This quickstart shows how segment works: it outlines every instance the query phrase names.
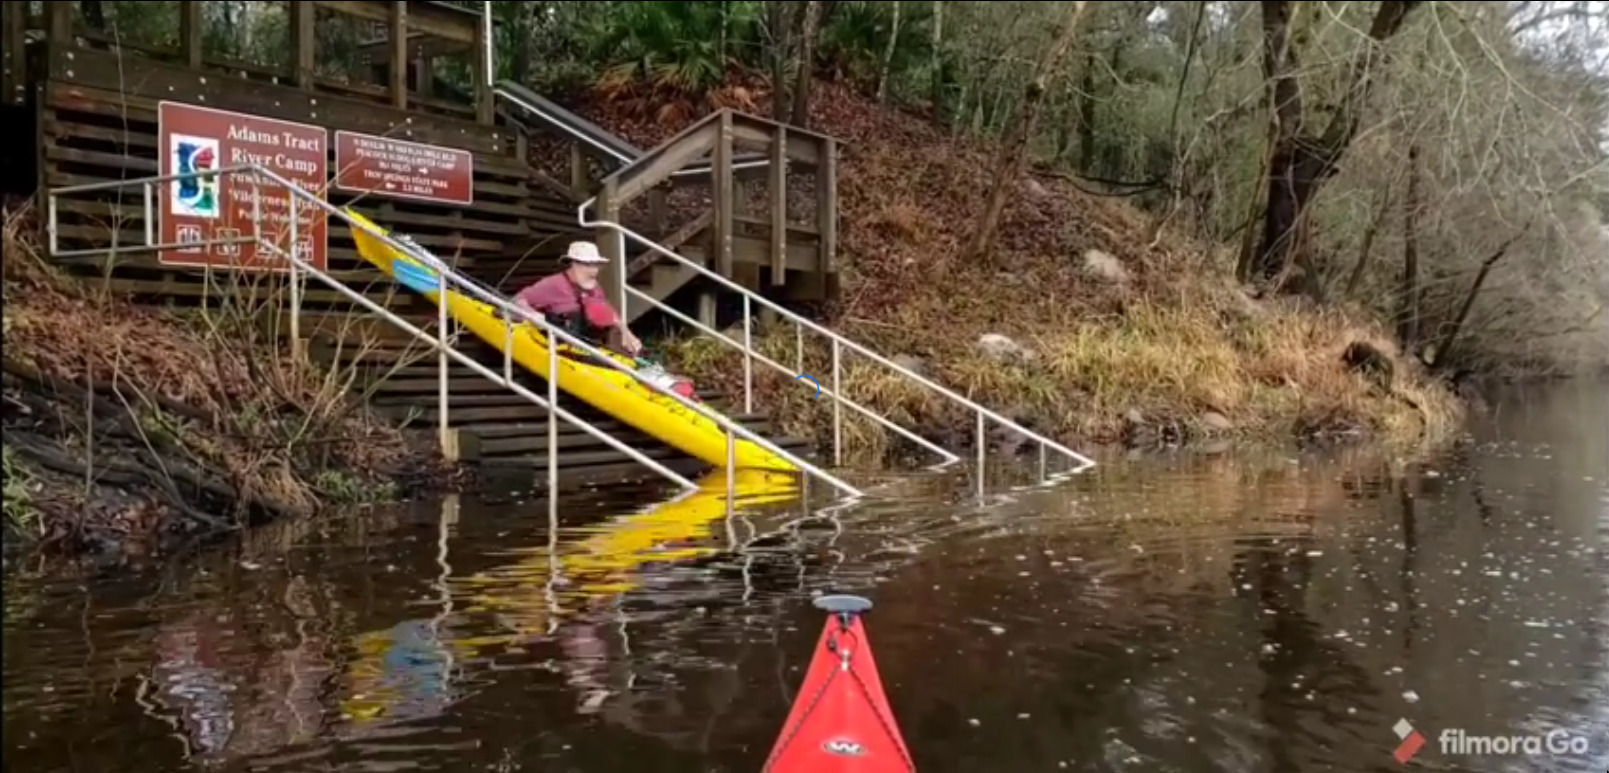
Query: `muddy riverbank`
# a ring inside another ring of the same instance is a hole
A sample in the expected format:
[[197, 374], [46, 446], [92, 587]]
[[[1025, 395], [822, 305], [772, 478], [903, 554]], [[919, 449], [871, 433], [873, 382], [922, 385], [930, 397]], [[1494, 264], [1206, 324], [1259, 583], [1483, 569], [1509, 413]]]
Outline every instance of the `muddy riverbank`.
[[134, 559], [191, 539], [227, 532], [267, 519], [307, 515], [335, 504], [386, 501], [420, 491], [445, 489], [454, 475], [428, 438], [407, 435], [369, 413], [349, 391], [350, 375], [331, 371], [295, 355], [261, 323], [267, 311], [262, 302], [240, 301], [205, 310], [167, 311], [138, 306], [97, 291], [93, 284], [60, 276], [42, 260], [30, 211], [23, 207], [4, 213], [4, 416], [5, 534], [8, 550], [36, 550], [108, 560]]

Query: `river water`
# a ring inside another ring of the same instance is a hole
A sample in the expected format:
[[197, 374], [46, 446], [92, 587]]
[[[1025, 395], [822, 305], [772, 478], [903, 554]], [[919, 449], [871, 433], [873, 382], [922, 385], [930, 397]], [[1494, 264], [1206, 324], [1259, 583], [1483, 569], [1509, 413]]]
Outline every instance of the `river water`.
[[[894, 482], [894, 496], [801, 521], [798, 503], [754, 503], [744, 518], [711, 517], [698, 503], [653, 509], [650, 491], [563, 502], [559, 531], [548, 530], [549, 505], [512, 496], [438, 501], [270, 527], [146, 577], [50, 579], [15, 569], [7, 579], [4, 640], [6, 770], [46, 771], [758, 771], [786, 711], [821, 623], [807, 601], [813, 592], [845, 590], [875, 599], [868, 626], [890, 698], [921, 771], [1394, 771], [1400, 720], [1429, 739], [1409, 765], [1428, 770], [1605, 772], [1609, 751], [1609, 385], [1581, 383], [1508, 396], [1474, 424], [1470, 441], [1432, 458], [1407, 459], [1368, 449], [1328, 454], [1185, 454], [1160, 460], [1115, 458], [1085, 476], [1053, 487], [972, 497], [966, 480], [931, 474]], [[1489, 748], [1490, 736], [1550, 739], [1502, 756]]]

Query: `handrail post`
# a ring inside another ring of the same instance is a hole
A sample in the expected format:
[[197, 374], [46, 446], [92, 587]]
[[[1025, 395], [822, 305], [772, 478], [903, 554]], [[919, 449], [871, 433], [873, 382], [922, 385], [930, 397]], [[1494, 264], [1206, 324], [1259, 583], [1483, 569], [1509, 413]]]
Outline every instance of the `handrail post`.
[[295, 361], [301, 362], [303, 349], [300, 334], [301, 289], [300, 285], [301, 273], [298, 269], [299, 225], [298, 201], [293, 192], [287, 190], [287, 201], [289, 216], [288, 236], [289, 240], [289, 254], [292, 258], [288, 263], [288, 274], [290, 301], [290, 331], [292, 356]]
[[[47, 236], [50, 255], [54, 258], [60, 252], [59, 239], [59, 214], [57, 196], [53, 194], [47, 197]], [[152, 213], [148, 211], [146, 215], [148, 223], [152, 218]]]
[[[439, 439], [443, 455], [450, 462], [458, 462], [457, 444], [451, 436], [449, 413], [449, 372], [450, 362], [448, 352], [448, 280], [445, 272], [437, 269], [438, 339], [438, 425]], [[292, 254], [294, 260], [294, 247]]]
[[[157, 241], [157, 226], [153, 203], [153, 184], [148, 181], [142, 184], [142, 203], [147, 247], [155, 245]], [[51, 210], [54, 211], [54, 200], [52, 200]]]
[[744, 385], [744, 406], [745, 413], [753, 413], [753, 356], [751, 302], [750, 296], [743, 295], [743, 309]]
[[734, 431], [729, 427], [726, 433], [726, 450], [727, 454], [726, 465], [726, 480], [728, 511], [730, 515], [735, 494], [735, 459], [736, 439]]
[[[833, 442], [834, 464], [838, 467], [843, 466], [842, 455], [842, 400], [835, 399], [833, 403]], [[833, 393], [841, 396], [841, 347], [838, 339], [833, 339], [831, 350], [832, 370], [831, 378]]]
[[547, 398], [549, 406], [548, 429], [548, 484], [550, 491], [558, 488], [558, 437], [556, 412], [558, 397], [559, 362], [558, 347], [559, 343], [555, 331], [550, 328], [547, 338], [548, 348]]
[[513, 348], [515, 322], [507, 310], [500, 309], [500, 314], [504, 322], [505, 336], [503, 351], [503, 376], [506, 385], [512, 386], [514, 382], [513, 369], [513, 358], [512, 354]]
[[978, 493], [981, 498], [985, 492], [985, 468], [987, 444], [986, 435], [986, 418], [983, 412], [979, 411], [976, 415], [976, 450]]
[[[254, 173], [251, 177], [253, 194], [252, 199], [252, 215], [251, 220], [253, 231], [253, 242], [256, 249], [261, 250], [265, 243], [262, 232], [262, 178]], [[221, 190], [223, 183], [221, 176], [218, 182]]]

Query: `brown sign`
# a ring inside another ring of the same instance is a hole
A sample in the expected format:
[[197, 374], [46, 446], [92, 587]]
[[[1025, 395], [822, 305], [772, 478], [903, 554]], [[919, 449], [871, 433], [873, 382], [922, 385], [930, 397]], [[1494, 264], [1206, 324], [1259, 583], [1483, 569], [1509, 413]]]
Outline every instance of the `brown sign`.
[[[288, 252], [292, 248], [290, 226], [293, 211], [296, 218], [296, 255], [322, 269], [327, 267], [327, 219], [324, 212], [305, 200], [294, 198], [282, 183], [245, 172], [234, 172], [208, 178], [190, 177], [167, 182], [160, 193], [160, 239], [163, 244], [189, 244], [161, 252], [160, 262], [169, 265], [286, 271], [291, 265], [272, 250], [260, 250], [252, 235]], [[326, 128], [163, 100], [158, 107], [160, 174], [165, 176], [257, 165], [320, 197], [328, 180]]]
[[337, 130], [335, 134], [336, 158], [336, 186], [344, 190], [377, 194], [446, 204], [469, 205], [473, 202], [473, 154], [464, 150]]

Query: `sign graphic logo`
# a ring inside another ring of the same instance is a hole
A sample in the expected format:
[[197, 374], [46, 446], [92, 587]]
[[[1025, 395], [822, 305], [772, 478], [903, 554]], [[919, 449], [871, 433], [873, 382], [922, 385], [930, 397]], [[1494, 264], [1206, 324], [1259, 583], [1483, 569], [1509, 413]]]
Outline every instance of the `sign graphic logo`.
[[[214, 177], [184, 177], [173, 181], [171, 206], [174, 214], [215, 219], [219, 216], [219, 178]], [[185, 175], [217, 170], [219, 166], [220, 147], [218, 139], [177, 133], [171, 135], [170, 144], [174, 174]]]
[[1421, 734], [1404, 718], [1399, 720], [1392, 728], [1401, 741], [1393, 754], [1394, 758], [1400, 763], [1405, 764], [1419, 752], [1426, 742], [1425, 737]]

